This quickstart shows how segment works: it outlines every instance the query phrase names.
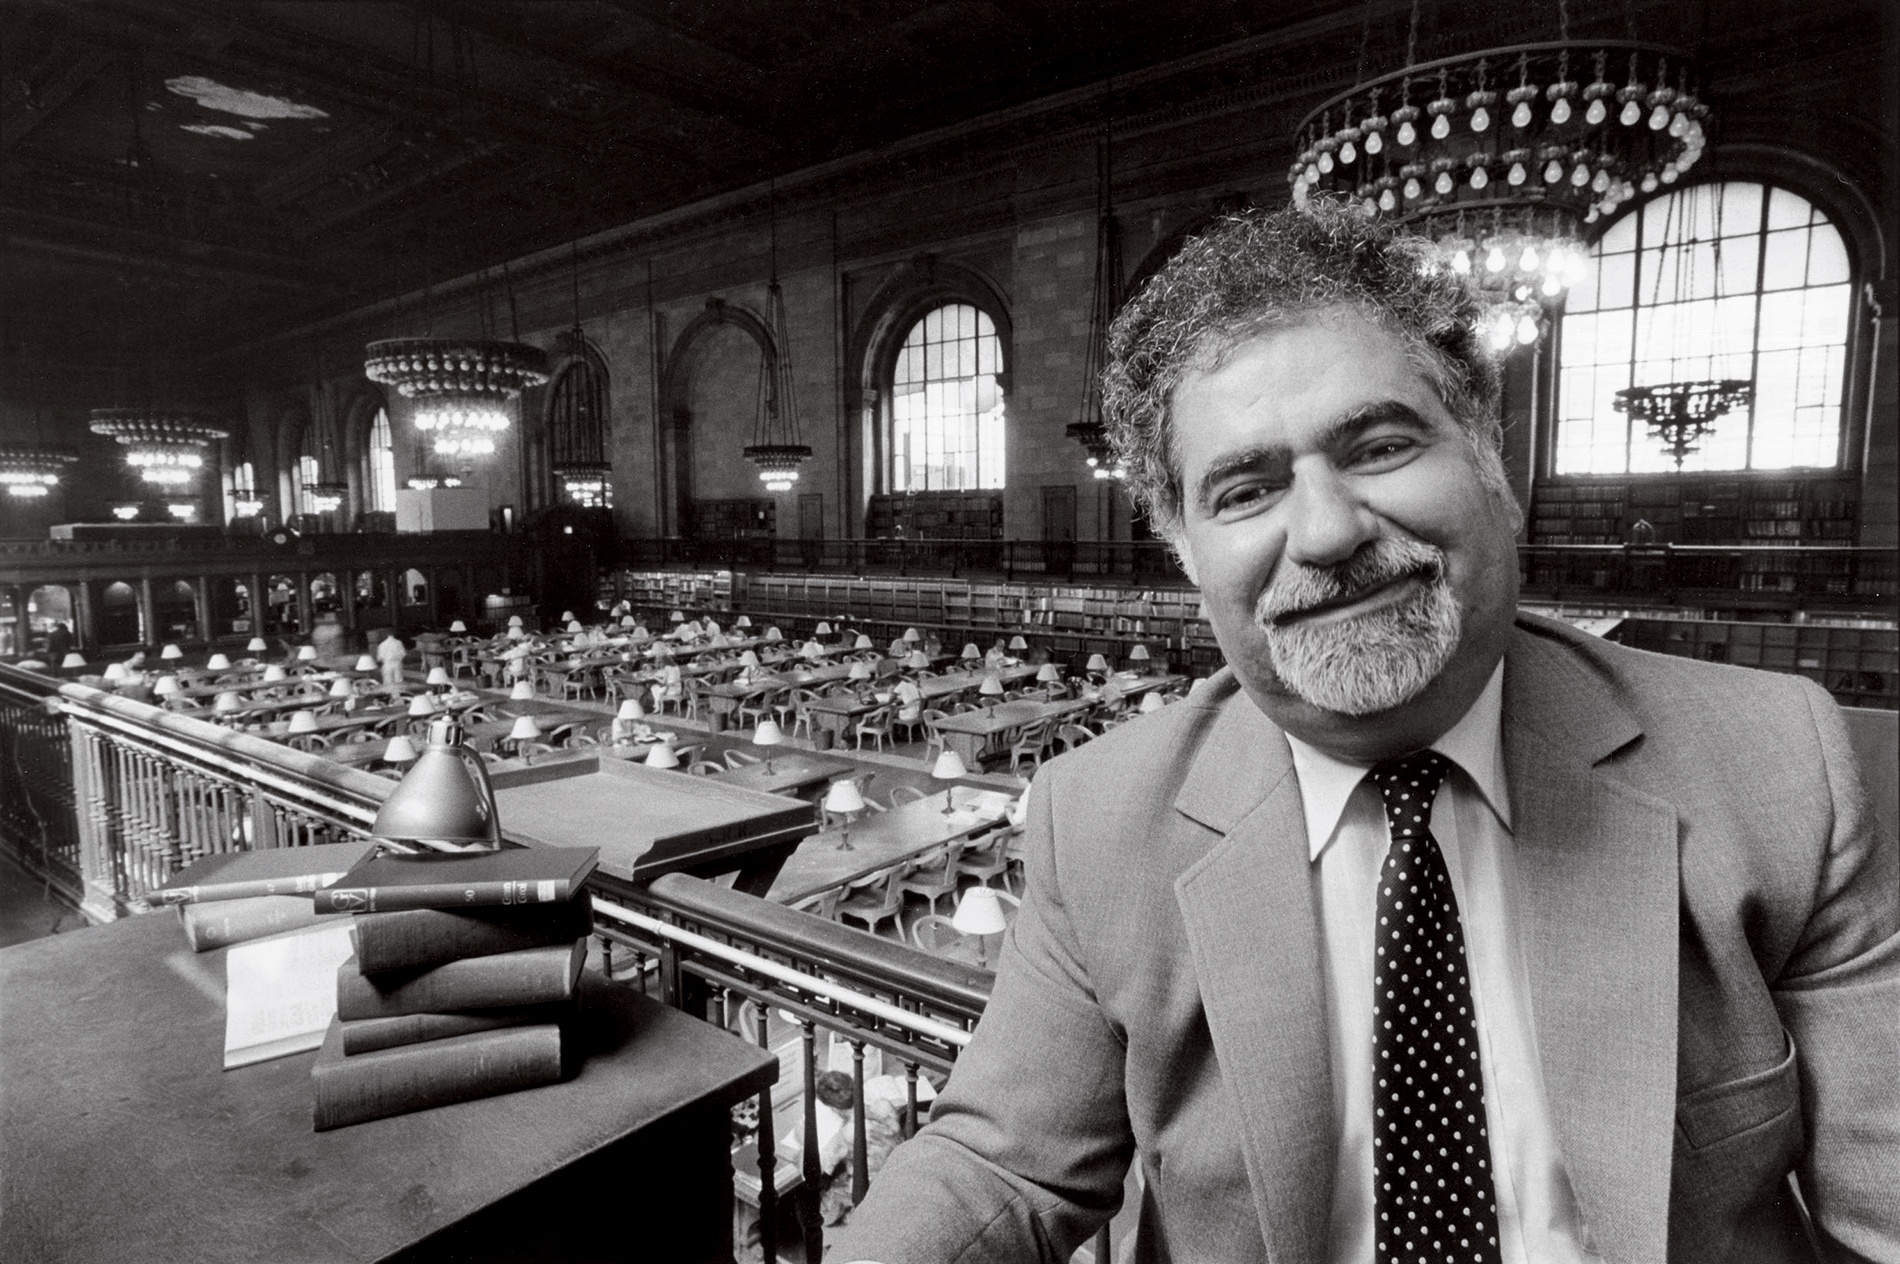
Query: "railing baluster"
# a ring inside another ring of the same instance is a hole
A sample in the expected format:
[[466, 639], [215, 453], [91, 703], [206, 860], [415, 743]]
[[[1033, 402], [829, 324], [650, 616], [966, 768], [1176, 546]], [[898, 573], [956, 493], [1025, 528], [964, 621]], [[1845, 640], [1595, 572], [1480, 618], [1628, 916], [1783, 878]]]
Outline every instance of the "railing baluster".
[[864, 1066], [864, 1044], [863, 1040], [850, 1040], [853, 1062], [853, 1093], [854, 1097], [852, 1151], [852, 1203], [854, 1207], [862, 1200], [868, 1190], [869, 1178]]
[[803, 1143], [802, 1166], [803, 1179], [799, 1201], [806, 1260], [811, 1261], [823, 1260], [823, 1232], [819, 1184], [823, 1176], [820, 1160], [816, 1106], [816, 1025], [811, 1019], [802, 1021], [803, 1093]]
[[907, 1060], [904, 1062], [906, 1075], [907, 1105], [902, 1124], [902, 1137], [907, 1140], [916, 1134], [918, 1110], [917, 1086], [919, 1067], [915, 1061]]
[[[757, 1128], [757, 1159], [760, 1178], [759, 1212], [761, 1253], [764, 1264], [777, 1264], [776, 1233], [777, 1213], [775, 1127], [771, 1086], [767, 1085], [761, 1089], [757, 1099], [758, 1123]], [[769, 1049], [769, 1006], [755, 1002], [757, 1044], [762, 1049]]]

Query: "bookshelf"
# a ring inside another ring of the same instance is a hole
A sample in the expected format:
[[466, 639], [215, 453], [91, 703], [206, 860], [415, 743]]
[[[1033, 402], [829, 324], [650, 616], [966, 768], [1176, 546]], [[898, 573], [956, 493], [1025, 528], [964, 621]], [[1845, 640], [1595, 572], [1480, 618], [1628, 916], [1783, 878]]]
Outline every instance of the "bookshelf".
[[1530, 543], [1552, 545], [1597, 545], [1629, 543], [1631, 527], [1640, 519], [1652, 525], [1655, 543], [1708, 544], [1853, 544], [1857, 538], [1858, 484], [1853, 478], [1830, 474], [1775, 478], [1752, 477], [1664, 476], [1627, 479], [1573, 479], [1539, 482], [1534, 493]]
[[1634, 647], [1691, 658], [1803, 675], [1820, 683], [1841, 705], [1893, 709], [1900, 707], [1900, 632], [1893, 628], [1656, 618], [1629, 618], [1622, 623], [1612, 638]]
[[771, 498], [745, 499], [696, 500], [691, 503], [689, 536], [705, 539], [720, 539], [773, 537], [777, 535], [776, 502]]
[[868, 509], [866, 537], [876, 539], [1003, 539], [1003, 498], [998, 492], [947, 491], [873, 495]]

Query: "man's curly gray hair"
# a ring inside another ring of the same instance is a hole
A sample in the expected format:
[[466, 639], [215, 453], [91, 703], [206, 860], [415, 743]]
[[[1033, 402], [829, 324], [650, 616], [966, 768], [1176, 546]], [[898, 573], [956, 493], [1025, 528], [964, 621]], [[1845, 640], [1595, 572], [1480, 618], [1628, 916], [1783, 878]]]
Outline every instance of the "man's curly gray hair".
[[1109, 434], [1130, 488], [1159, 534], [1174, 539], [1181, 529], [1181, 480], [1172, 455], [1172, 395], [1186, 372], [1217, 368], [1232, 350], [1260, 332], [1296, 323], [1318, 309], [1354, 307], [1393, 332], [1466, 432], [1481, 472], [1494, 491], [1509, 496], [1500, 455], [1499, 372], [1480, 335], [1481, 305], [1463, 280], [1439, 262], [1429, 241], [1384, 227], [1343, 202], [1315, 199], [1305, 208], [1231, 214], [1185, 244], [1122, 310], [1110, 328], [1102, 405]]

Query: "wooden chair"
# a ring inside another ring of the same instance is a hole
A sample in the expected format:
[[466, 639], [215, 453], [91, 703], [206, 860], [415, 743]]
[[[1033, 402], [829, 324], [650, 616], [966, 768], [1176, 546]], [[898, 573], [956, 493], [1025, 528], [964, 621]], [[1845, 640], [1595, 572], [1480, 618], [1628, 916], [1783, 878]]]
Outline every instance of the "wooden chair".
[[958, 865], [965, 846], [964, 840], [958, 839], [930, 852], [917, 860], [899, 880], [898, 886], [903, 893], [921, 895], [930, 902], [932, 914], [936, 913], [936, 901], [946, 895], [955, 895], [960, 877]]
[[734, 748], [725, 752], [724, 759], [727, 767], [735, 769], [750, 765], [757, 765], [764, 762], [761, 757]]
[[869, 933], [875, 935], [877, 926], [887, 918], [894, 922], [901, 938], [903, 934], [902, 910], [904, 893], [899, 885], [907, 865], [900, 864], [881, 870], [850, 884], [848, 891], [837, 907], [835, 917], [841, 922], [847, 918], [864, 922]]
[[918, 787], [909, 785], [901, 785], [894, 788], [890, 793], [891, 806], [895, 807], [901, 804], [920, 801], [928, 797], [927, 792]]
[[[791, 724], [788, 731], [790, 735], [796, 737], [802, 727], [807, 738], [815, 741], [814, 722], [810, 709], [811, 704], [819, 699], [818, 692], [808, 688], [797, 688], [792, 690], [787, 705], [791, 714]], [[780, 719], [781, 727], [785, 727], [784, 718], [782, 714]]]
[[1055, 740], [1065, 753], [1092, 739], [1096, 734], [1082, 725], [1071, 723], [1064, 723], [1056, 729]]
[[776, 702], [786, 692], [782, 687], [764, 687], [741, 699], [737, 712], [740, 719], [740, 727], [746, 727], [750, 716], [750, 726], [755, 728], [759, 722], [774, 715]]
[[951, 917], [934, 913], [922, 915], [911, 924], [910, 933], [913, 945], [935, 955], [943, 955], [946, 947], [964, 938], [962, 932], [956, 930]]
[[1025, 726], [1010, 747], [1010, 771], [1014, 773], [1024, 757], [1030, 757], [1038, 768], [1050, 742], [1050, 721], [1042, 720]]
[[894, 741], [893, 726], [895, 714], [895, 707], [887, 704], [873, 711], [857, 724], [854, 729], [855, 739], [855, 748], [861, 750], [864, 737], [868, 735], [876, 738], [878, 751], [882, 752], [884, 741], [888, 739]]
[[686, 767], [689, 774], [703, 776], [718, 775], [726, 771], [726, 767], [709, 760], [695, 760]]
[[837, 920], [835, 915], [847, 889], [841, 886], [806, 898], [791, 906], [800, 911], [809, 913], [826, 920]]
[[1017, 827], [1005, 825], [973, 839], [966, 845], [958, 864], [959, 878], [974, 878], [979, 885], [989, 885], [992, 878], [1005, 877], [1010, 865], [1008, 844], [1019, 831]]
[[937, 726], [940, 722], [948, 717], [949, 713], [936, 709], [925, 709], [922, 714], [921, 719], [925, 734], [925, 742], [923, 760], [926, 766], [932, 765], [936, 757], [941, 755], [946, 748], [944, 736]]

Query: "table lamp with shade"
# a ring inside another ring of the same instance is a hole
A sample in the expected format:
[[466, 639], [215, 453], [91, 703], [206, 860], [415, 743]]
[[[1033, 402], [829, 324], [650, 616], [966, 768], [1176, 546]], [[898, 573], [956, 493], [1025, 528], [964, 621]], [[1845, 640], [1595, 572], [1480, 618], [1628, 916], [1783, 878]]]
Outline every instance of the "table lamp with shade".
[[1150, 661], [1151, 657], [1150, 651], [1144, 644], [1136, 643], [1129, 649], [1128, 658], [1130, 662], [1143, 663]]
[[853, 662], [848, 673], [848, 679], [852, 681], [867, 681], [872, 679], [874, 674], [869, 664], [862, 661]]
[[923, 671], [928, 669], [930, 660], [922, 650], [913, 650], [905, 661], [905, 666], [915, 671]]
[[973, 660], [982, 658], [982, 652], [974, 642], [964, 644], [960, 657], [964, 660]]
[[283, 665], [274, 663], [266, 666], [260, 679], [265, 683], [272, 683], [281, 682], [287, 679], [287, 673]]
[[564, 610], [561, 616], [561, 622], [567, 624], [575, 622], [575, 613], [571, 610]]
[[995, 705], [995, 701], [1003, 697], [1005, 690], [1001, 681], [996, 675], [985, 675], [978, 689], [979, 695], [992, 700], [991, 705]]
[[466, 634], [468, 630], [464, 621], [460, 619], [453, 620], [449, 627], [449, 633], [456, 635], [461, 635]]
[[1021, 634], [1013, 635], [1008, 644], [1009, 651], [1021, 653], [1029, 648], [1026, 640]]
[[206, 669], [210, 671], [228, 671], [232, 665], [228, 657], [221, 652], [212, 654], [206, 661]]
[[817, 625], [814, 632], [814, 637], [824, 637], [832, 635], [832, 625], [827, 621], [820, 621]]
[[510, 616], [507, 622], [507, 626], [511, 629], [521, 629], [525, 626], [522, 616], [517, 614]]
[[952, 918], [952, 927], [961, 933], [977, 939], [979, 968], [987, 968], [985, 936], [1002, 933], [1008, 927], [998, 892], [987, 886], [980, 885], [969, 888], [959, 900], [956, 911]]
[[1144, 713], [1151, 713], [1161, 710], [1166, 704], [1165, 699], [1158, 693], [1151, 691], [1144, 694], [1139, 705], [1139, 712]]
[[945, 749], [939, 755], [932, 767], [931, 772], [932, 779], [952, 783], [945, 788], [946, 799], [943, 814], [947, 816], [954, 812], [954, 797], [955, 781], [968, 775], [968, 770], [960, 755], [955, 750]]
[[354, 664], [354, 670], [358, 672], [376, 672], [377, 664], [374, 658], [368, 654], [361, 654]]
[[824, 809], [843, 818], [840, 841], [836, 850], [854, 850], [849, 841], [849, 828], [856, 814], [865, 810], [866, 803], [856, 782], [848, 779], [843, 779], [831, 782], [823, 802]]
[[218, 714], [226, 714], [238, 711], [242, 707], [238, 694], [234, 691], [225, 691], [217, 694], [214, 700], [213, 711]]
[[1104, 655], [1100, 653], [1094, 653], [1087, 659], [1086, 670], [1093, 673], [1106, 673], [1110, 670], [1109, 665]]
[[165, 697], [179, 691], [181, 686], [177, 676], [168, 674], [159, 677], [154, 685], [154, 694], [160, 697]]
[[[431, 724], [427, 746], [418, 754], [410, 749], [415, 761], [383, 803], [369, 832], [372, 837], [418, 857], [442, 853], [453, 854], [500, 850], [502, 843], [498, 813], [491, 783], [480, 757], [463, 743], [461, 726], [452, 719], [440, 719]], [[385, 750], [385, 760], [399, 763], [397, 743], [408, 741], [398, 737]]]
[[412, 718], [428, 717], [434, 714], [435, 708], [429, 696], [425, 694], [418, 694], [410, 699], [406, 713]]
[[533, 716], [522, 715], [516, 719], [507, 738], [514, 744], [517, 755], [527, 762], [528, 755], [524, 748], [525, 744], [543, 736]]
[[1060, 670], [1054, 662], [1046, 662], [1039, 667], [1035, 677], [1038, 682], [1044, 684], [1060, 684], [1063, 678]]
[[299, 662], [312, 662], [318, 657], [318, 653], [314, 645], [306, 645], [299, 647], [296, 657]]
[[741, 629], [748, 629], [752, 627], [752, 622], [747, 615], [741, 614], [735, 621], [735, 627]]
[[908, 656], [909, 644], [900, 637], [891, 642], [888, 652], [888, 657], [901, 662]]
[[867, 650], [874, 649], [875, 645], [869, 635], [861, 632], [854, 641], [854, 650]]
[[771, 643], [776, 643], [782, 641], [783, 637], [779, 628], [775, 624], [767, 627], [763, 636], [764, 641]]
[[578, 634], [583, 631], [583, 625], [577, 620], [569, 620], [566, 625], [566, 631], [571, 635]]
[[77, 651], [70, 651], [63, 656], [60, 665], [61, 670], [75, 670], [86, 667], [87, 663], [83, 655]]
[[184, 657], [181, 649], [176, 643], [167, 643], [161, 648], [159, 656], [162, 661], [175, 661]]
[[786, 742], [786, 738], [779, 724], [771, 719], [761, 719], [755, 729], [752, 739], [753, 744], [766, 749], [766, 758], [764, 766], [765, 775], [772, 775], [772, 760], [773, 748]]
[[510, 701], [522, 701], [533, 700], [536, 696], [532, 683], [524, 678], [514, 682], [510, 692]]
[[354, 689], [350, 681], [345, 678], [339, 678], [332, 682], [328, 690], [328, 695], [332, 698], [341, 700], [350, 698], [354, 696]]
[[682, 611], [677, 609], [670, 612], [668, 618], [669, 622], [675, 625], [681, 624], [685, 622], [685, 616]]
[[254, 636], [246, 643], [246, 653], [260, 653], [267, 652], [269, 646], [262, 636]]
[[916, 644], [922, 641], [922, 637], [919, 631], [916, 627], [907, 627], [903, 634], [901, 639], [910, 644]]
[[441, 666], [436, 666], [429, 669], [425, 682], [428, 687], [435, 688], [447, 688], [452, 684], [451, 679], [446, 669]]
[[623, 615], [620, 620], [620, 625], [623, 629], [632, 630], [637, 626], [635, 618], [631, 615]]
[[748, 649], [742, 652], [739, 660], [742, 667], [750, 671], [755, 671], [761, 668], [761, 661], [755, 651]]
[[645, 719], [646, 711], [637, 698], [629, 697], [622, 701], [611, 725], [610, 734], [612, 744], [618, 746], [630, 745], [633, 741], [635, 725]]
[[412, 762], [418, 758], [418, 753], [407, 735], [399, 734], [389, 740], [385, 747], [382, 758], [385, 763], [396, 764], [404, 764]]
[[287, 730], [290, 735], [295, 735], [313, 733], [318, 730], [317, 718], [314, 711], [301, 709], [292, 713], [290, 717]]
[[649, 749], [643, 763], [648, 767], [663, 769], [677, 769], [681, 762], [669, 741], [662, 740], [657, 742]]
[[107, 681], [116, 683], [125, 680], [129, 677], [129, 673], [123, 664], [118, 662], [114, 662], [107, 665], [103, 672], [103, 678]]

